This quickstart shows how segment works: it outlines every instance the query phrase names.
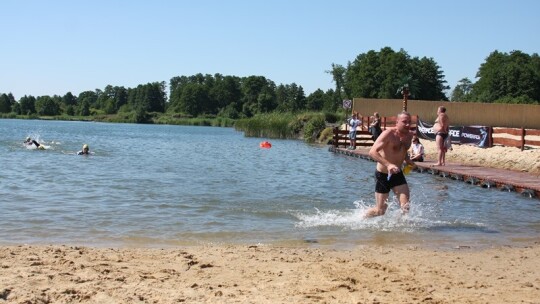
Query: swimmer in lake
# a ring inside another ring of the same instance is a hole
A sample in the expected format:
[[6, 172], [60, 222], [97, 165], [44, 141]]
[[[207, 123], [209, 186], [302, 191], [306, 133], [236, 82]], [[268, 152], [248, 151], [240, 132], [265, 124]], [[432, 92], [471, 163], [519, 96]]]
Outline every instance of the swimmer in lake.
[[77, 152], [77, 155], [89, 155], [90, 153], [88, 144], [84, 144], [81, 151]]
[[29, 137], [27, 137], [24, 143], [25, 144], [28, 146], [30, 146], [35, 145], [37, 149], [44, 149], [44, 146], [43, 146], [37, 142], [38, 141], [32, 139]]

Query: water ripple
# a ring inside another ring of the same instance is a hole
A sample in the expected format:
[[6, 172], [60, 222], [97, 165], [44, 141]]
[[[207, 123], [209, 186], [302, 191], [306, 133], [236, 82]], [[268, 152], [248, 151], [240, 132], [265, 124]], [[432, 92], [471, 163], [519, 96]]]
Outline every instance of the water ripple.
[[[374, 163], [328, 152], [326, 146], [308, 145], [300, 141], [272, 140], [272, 149], [259, 149], [260, 138], [247, 138], [232, 129], [221, 128], [22, 120], [0, 120], [0, 201], [3, 211], [0, 215], [0, 243], [53, 243], [152, 246], [204, 243], [250, 242], [331, 244], [396, 243], [448, 242], [474, 243], [481, 239], [488, 243], [535, 238], [539, 235], [538, 202], [509, 193], [490, 191], [452, 180], [424, 174], [411, 174], [407, 178], [412, 191], [411, 212], [406, 218], [402, 216], [396, 203], [392, 202], [386, 216], [373, 219], [363, 219], [363, 214], [374, 202]], [[27, 135], [37, 138], [51, 148], [44, 151], [26, 149], [21, 143]], [[83, 143], [88, 143], [94, 154], [88, 157], [75, 155]]]

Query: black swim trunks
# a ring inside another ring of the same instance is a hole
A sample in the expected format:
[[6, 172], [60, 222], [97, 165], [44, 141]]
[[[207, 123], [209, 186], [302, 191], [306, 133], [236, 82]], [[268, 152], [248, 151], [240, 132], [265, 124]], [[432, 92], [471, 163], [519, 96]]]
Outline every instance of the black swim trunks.
[[448, 134], [448, 133], [441, 132], [437, 132], [436, 135], [437, 136], [441, 136], [443, 139], [444, 140], [447, 138]]
[[378, 193], [389, 193], [392, 188], [405, 184], [407, 184], [404, 174], [400, 171], [399, 173], [391, 175], [390, 180], [388, 180], [388, 174], [382, 173], [378, 171], [375, 172], [376, 183], [375, 192]]

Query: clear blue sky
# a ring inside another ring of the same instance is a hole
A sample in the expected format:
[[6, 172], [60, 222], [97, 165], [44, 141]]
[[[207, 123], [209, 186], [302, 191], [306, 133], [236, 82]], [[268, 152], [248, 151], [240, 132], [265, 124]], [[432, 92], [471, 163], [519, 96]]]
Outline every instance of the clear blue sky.
[[398, 52], [402, 47], [411, 57], [432, 57], [441, 68], [449, 85], [453, 88], [460, 79], [467, 77], [474, 82], [479, 67], [492, 51], [508, 52], [519, 50], [531, 55], [540, 52], [540, 1], [534, 0], [463, 0], [445, 1], [429, 0], [409, 1], [271, 0], [224, 0], [170, 1], [108, 0], [81, 1], [1, 0], [0, 5], [0, 93], [13, 93], [17, 100], [24, 95], [63, 95], [69, 91], [76, 95], [85, 90], [103, 89], [107, 85], [130, 87], [157, 81], [168, 83], [172, 77], [199, 73], [241, 76], [262, 75], [279, 85], [295, 83], [303, 87], [307, 95], [319, 88], [325, 90], [335, 87], [329, 71], [332, 63], [346, 65], [360, 54], [388, 46]]

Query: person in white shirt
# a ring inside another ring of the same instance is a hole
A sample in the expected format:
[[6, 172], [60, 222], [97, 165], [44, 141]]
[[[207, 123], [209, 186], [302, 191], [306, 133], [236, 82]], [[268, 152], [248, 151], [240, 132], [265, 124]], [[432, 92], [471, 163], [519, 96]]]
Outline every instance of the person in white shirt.
[[424, 160], [424, 156], [425, 152], [424, 151], [424, 147], [420, 142], [419, 138], [415, 135], [412, 140], [411, 151], [410, 156], [410, 160], [414, 162], [423, 162]]
[[358, 118], [358, 113], [354, 112], [351, 119], [348, 121], [349, 125], [351, 128], [349, 132], [350, 146], [347, 148], [351, 150], [356, 150], [356, 139], [357, 127], [360, 126], [361, 122]]

